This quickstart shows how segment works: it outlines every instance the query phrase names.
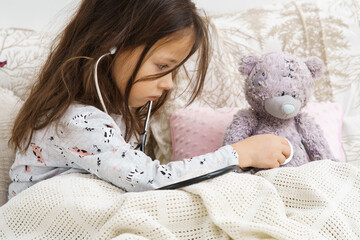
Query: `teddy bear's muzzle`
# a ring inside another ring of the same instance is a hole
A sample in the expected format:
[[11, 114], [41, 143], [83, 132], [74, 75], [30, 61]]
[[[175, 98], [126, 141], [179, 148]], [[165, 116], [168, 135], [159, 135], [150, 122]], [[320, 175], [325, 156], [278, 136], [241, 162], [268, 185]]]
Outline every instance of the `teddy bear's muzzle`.
[[273, 97], [265, 100], [265, 108], [266, 112], [275, 117], [281, 119], [287, 119], [295, 117], [299, 112], [300, 110], [301, 104], [300, 100], [294, 98], [288, 95], [284, 95], [284, 96]]

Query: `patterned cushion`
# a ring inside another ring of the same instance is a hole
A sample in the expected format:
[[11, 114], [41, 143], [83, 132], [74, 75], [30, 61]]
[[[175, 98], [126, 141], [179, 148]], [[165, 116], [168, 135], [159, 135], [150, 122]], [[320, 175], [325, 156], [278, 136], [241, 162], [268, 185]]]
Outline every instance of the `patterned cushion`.
[[[237, 68], [241, 57], [250, 53], [260, 54], [272, 51], [285, 51], [305, 59], [313, 55], [320, 57], [326, 64], [327, 70], [324, 76], [316, 81], [314, 101], [327, 101], [339, 103], [344, 111], [344, 116], [342, 141], [347, 161], [360, 166], [360, 113], [360, 54], [360, 2], [352, 0], [322, 0], [314, 1], [306, 0], [301, 1], [278, 4], [210, 17], [211, 23], [211, 35], [213, 47], [213, 53], [203, 93], [192, 106], [217, 108], [228, 107], [247, 107], [243, 91], [244, 78], [238, 72]], [[163, 109], [153, 116], [151, 125], [152, 139], [156, 141], [155, 156], [164, 163], [172, 160], [172, 148], [170, 126], [170, 116], [177, 109], [184, 108], [189, 97], [186, 91], [189, 81], [184, 72], [180, 72], [171, 100], [167, 102]], [[186, 66], [191, 71], [194, 67], [195, 56]]]
[[0, 29], [0, 62], [7, 61], [0, 69], [0, 147], [0, 206], [7, 201], [8, 184], [11, 182], [9, 176], [9, 169], [14, 160], [14, 151], [8, 147], [8, 141], [11, 135], [13, 121], [23, 102], [27, 96], [29, 88], [33, 83], [40, 68], [46, 59], [48, 53], [51, 40], [50, 36], [27, 29], [18, 29], [14, 28], [4, 29]]

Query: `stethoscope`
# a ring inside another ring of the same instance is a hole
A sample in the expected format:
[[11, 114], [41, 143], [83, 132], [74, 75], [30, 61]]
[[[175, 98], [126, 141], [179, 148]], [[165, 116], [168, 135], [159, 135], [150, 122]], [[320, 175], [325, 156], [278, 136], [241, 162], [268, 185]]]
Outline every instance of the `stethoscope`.
[[[220, 176], [229, 172], [240, 171], [238, 170], [244, 171], [237, 165], [231, 165], [226, 167], [195, 177], [158, 188], [156, 190], [164, 190], [175, 189], [185, 187], [197, 183], [204, 181]], [[112, 47], [109, 51], [98, 58], [94, 67], [94, 79], [97, 92], [99, 99], [104, 110], [108, 115], [108, 112], [103, 100], [99, 86], [98, 82], [97, 71], [98, 65], [101, 59], [106, 56], [115, 54], [116, 50], [116, 47]], [[152, 106], [152, 101], [149, 101], [148, 111], [145, 122], [144, 131], [142, 135], [142, 140], [140, 146], [140, 150], [145, 153], [145, 147], [146, 141]], [[292, 144], [288, 141], [290, 145], [291, 149], [291, 155], [284, 164], [288, 163], [291, 159], [293, 154]], [[249, 168], [245, 170], [249, 170]]]
[[[98, 58], [94, 67], [94, 79], [97, 92], [99, 98], [104, 111], [108, 114], [108, 112], [103, 100], [101, 92], [99, 87], [98, 80], [98, 75], [97, 71], [98, 65], [102, 58], [108, 55], [114, 55], [117, 49], [118, 48], [114, 47], [109, 50], [109, 51]], [[145, 153], [145, 147], [147, 135], [148, 125], [149, 125], [150, 117], [152, 106], [152, 101], [149, 102], [147, 117], [146, 116], [144, 131], [142, 135], [142, 140], [140, 146], [140, 150]]]

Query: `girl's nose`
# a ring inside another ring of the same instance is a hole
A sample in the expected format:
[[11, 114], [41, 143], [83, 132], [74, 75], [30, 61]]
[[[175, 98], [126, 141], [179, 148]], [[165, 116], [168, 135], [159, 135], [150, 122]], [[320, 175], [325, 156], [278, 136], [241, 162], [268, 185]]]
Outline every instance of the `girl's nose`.
[[173, 85], [172, 73], [170, 73], [166, 75], [159, 79], [158, 87], [161, 89], [165, 90], [169, 90], [172, 89]]

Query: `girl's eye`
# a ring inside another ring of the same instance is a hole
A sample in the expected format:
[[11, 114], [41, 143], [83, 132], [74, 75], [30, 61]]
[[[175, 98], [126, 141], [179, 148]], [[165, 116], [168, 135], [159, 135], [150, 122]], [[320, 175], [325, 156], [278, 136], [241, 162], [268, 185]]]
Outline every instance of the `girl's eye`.
[[168, 65], [166, 65], [158, 64], [158, 68], [161, 70], [162, 70], [168, 67]]

